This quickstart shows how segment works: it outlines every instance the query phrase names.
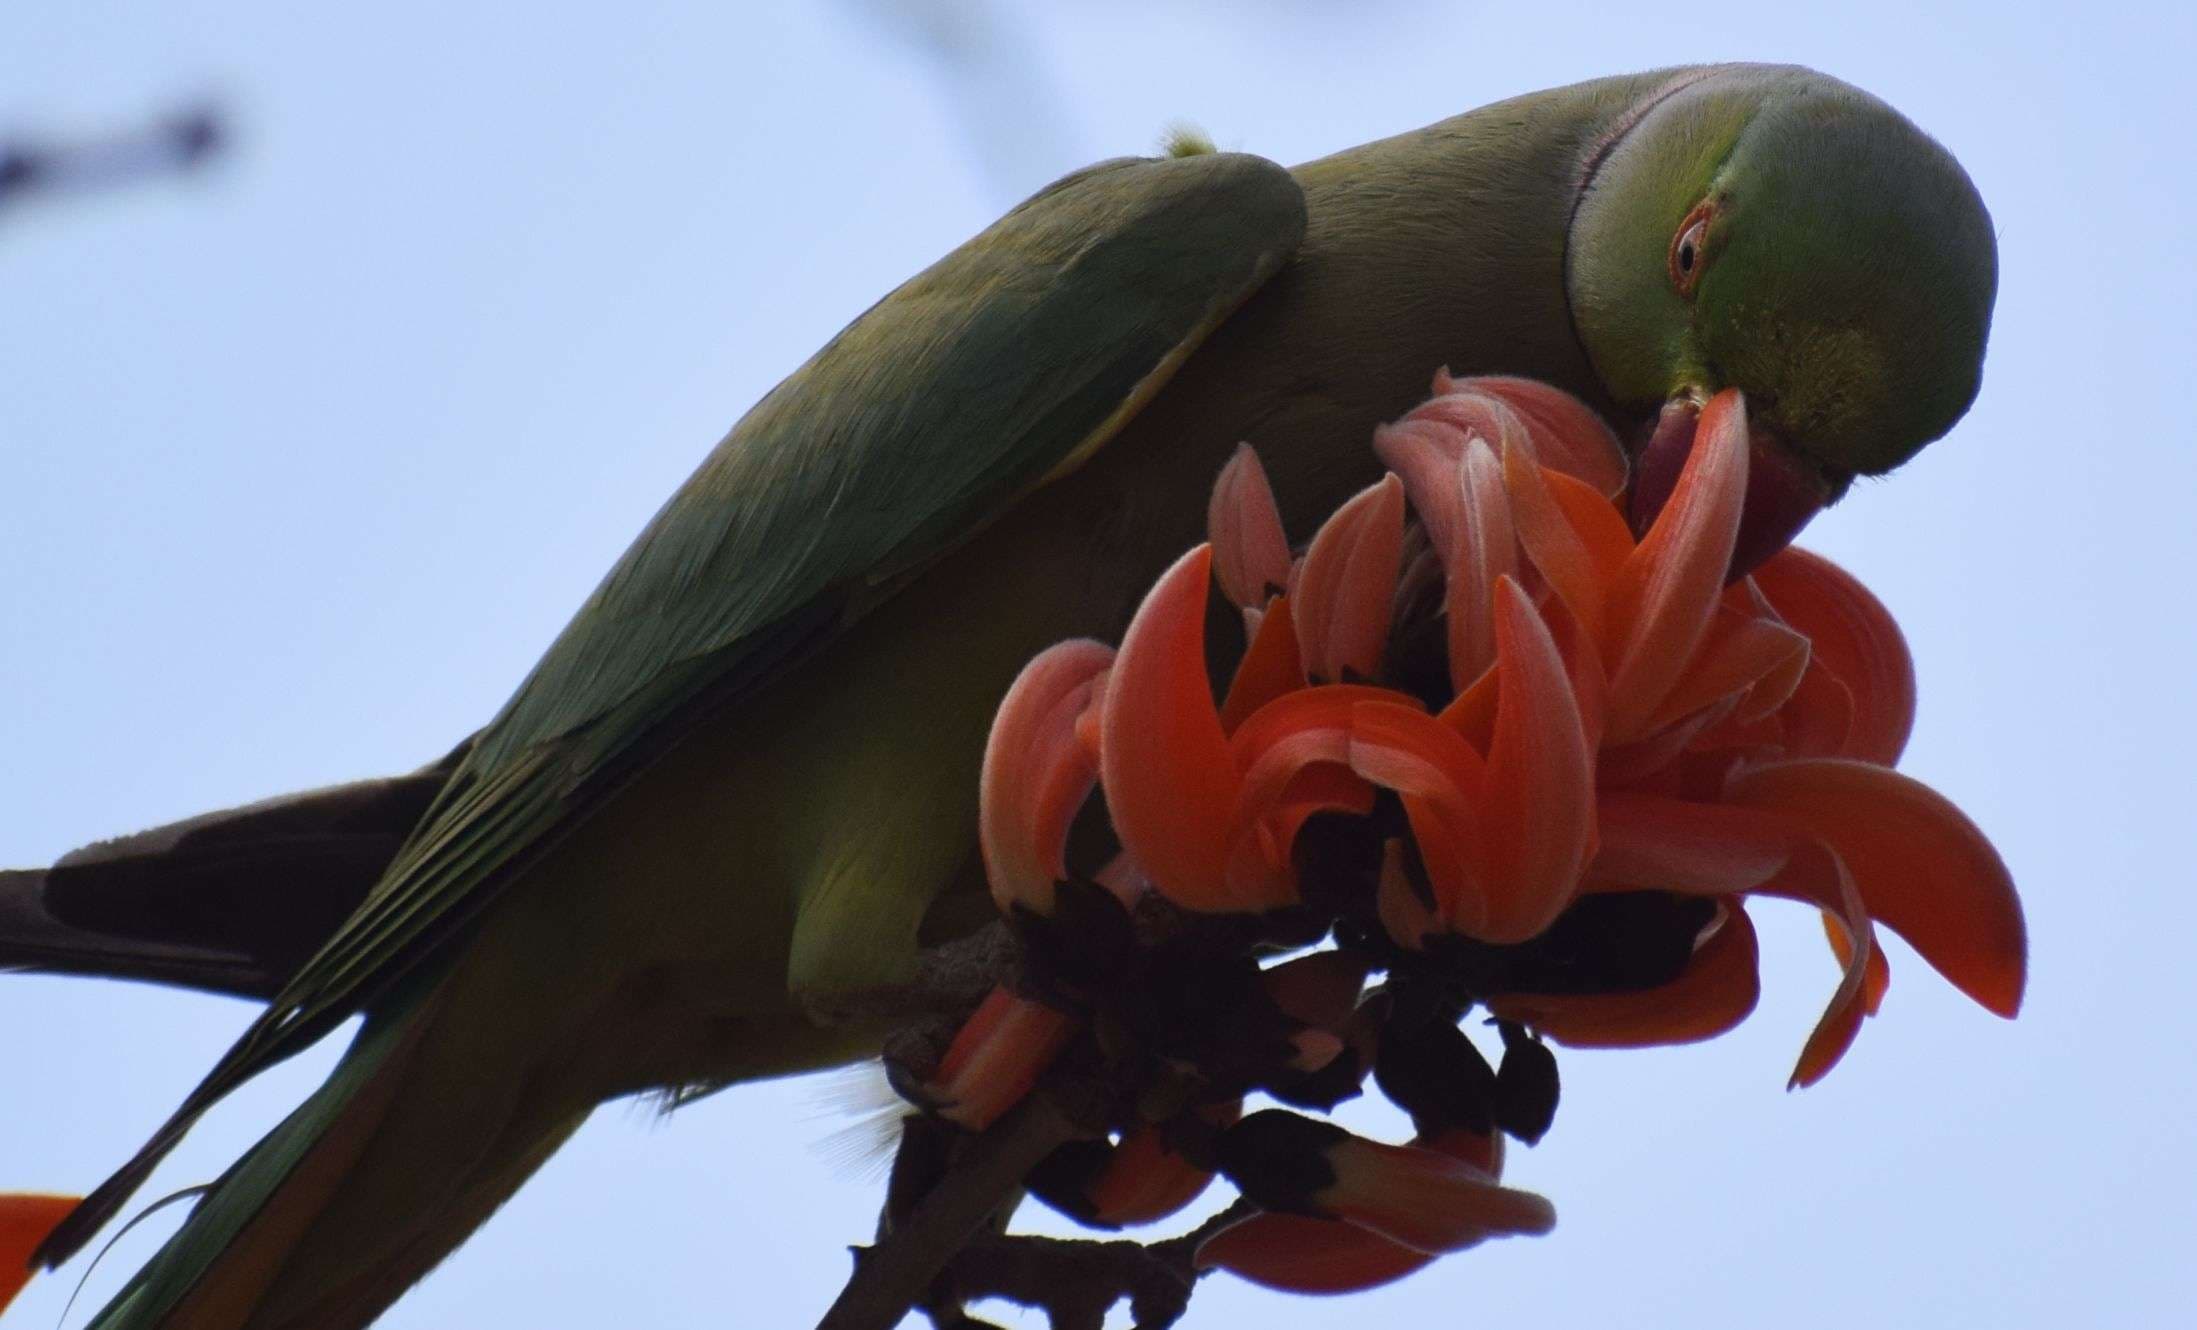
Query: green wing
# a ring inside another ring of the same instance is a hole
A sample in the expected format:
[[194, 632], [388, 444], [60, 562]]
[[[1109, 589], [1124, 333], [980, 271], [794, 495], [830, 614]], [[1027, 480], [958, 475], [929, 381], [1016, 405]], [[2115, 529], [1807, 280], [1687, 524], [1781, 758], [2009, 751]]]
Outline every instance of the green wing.
[[620, 560], [477, 743], [379, 884], [134, 1160], [87, 1201], [42, 1254], [63, 1254], [97, 1229], [203, 1109], [256, 1072], [312, 1042], [476, 915], [506, 880], [680, 732], [679, 717], [737, 696], [889, 594], [910, 574], [1050, 479], [1072, 469], [1120, 428], [1208, 334], [1294, 251], [1304, 232], [1303, 195], [1286, 170], [1255, 156], [1214, 154], [1102, 163], [1057, 182], [871, 308], [760, 402], [730, 433]]

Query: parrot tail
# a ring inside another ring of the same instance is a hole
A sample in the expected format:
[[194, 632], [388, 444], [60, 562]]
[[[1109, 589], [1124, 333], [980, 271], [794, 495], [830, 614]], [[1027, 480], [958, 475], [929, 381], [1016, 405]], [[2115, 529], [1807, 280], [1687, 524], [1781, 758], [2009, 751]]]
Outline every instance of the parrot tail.
[[91, 1330], [172, 1330], [204, 1326], [235, 1330], [337, 1330], [366, 1326], [488, 1218], [588, 1116], [594, 1096], [562, 1092], [494, 1021], [453, 1017], [464, 1003], [444, 1001], [447, 979], [389, 1003], [371, 1017], [326, 1083], [225, 1173], [169, 1241], [91, 1323]]
[[151, 981], [267, 1001], [323, 945], [379, 878], [446, 779], [445, 763], [413, 775], [319, 789], [199, 817], [77, 850], [46, 870], [0, 871], [0, 969]]

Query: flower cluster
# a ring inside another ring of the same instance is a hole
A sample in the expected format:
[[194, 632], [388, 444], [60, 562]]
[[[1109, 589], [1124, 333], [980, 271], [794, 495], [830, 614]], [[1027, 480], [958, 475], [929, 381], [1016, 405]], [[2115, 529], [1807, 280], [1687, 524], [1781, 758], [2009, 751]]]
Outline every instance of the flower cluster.
[[[1100, 1227], [1145, 1222], [1180, 1208], [1220, 1171], [1262, 1211], [1206, 1240], [1197, 1259], [1282, 1288], [1331, 1292], [1381, 1282], [1489, 1235], [1546, 1231], [1554, 1214], [1541, 1198], [1499, 1185], [1503, 1133], [1536, 1140], [1555, 1111], [1555, 1063], [1544, 1043], [1629, 1047], [1709, 1038], [1742, 1020], [1758, 995], [1749, 897], [1783, 897], [1819, 908], [1843, 976], [1791, 1075], [1802, 1086], [1826, 1075], [1885, 997], [1889, 973], [1875, 927], [1895, 930], [1947, 979], [1991, 1011], [2012, 1016], [2024, 986], [2025, 928], [2009, 876], [1985, 837], [1944, 798], [1892, 769], [1913, 721], [1913, 668], [1895, 623], [1860, 583], [1821, 557], [1791, 548], [1730, 579], [1751, 458], [1743, 398], [1731, 390], [1662, 422], [1693, 435], [1683, 468], [1643, 531], [1626, 520], [1627, 455], [1596, 414], [1554, 389], [1525, 380], [1439, 376], [1431, 399], [1373, 439], [1389, 474], [1334, 513], [1297, 556], [1255, 452], [1240, 447], [1212, 492], [1208, 539], [1158, 579], [1119, 646], [1065, 641], [1032, 660], [1001, 705], [983, 766], [981, 843], [994, 897], [1024, 939], [1027, 970], [970, 1018], [923, 1088], [931, 1107], [970, 1128], [993, 1121], [1082, 1033], [1146, 1068], [1112, 1138], [1066, 1148], [1030, 1178], [1034, 1193]], [[1319, 1109], [1356, 1093], [1368, 1074], [1416, 1123], [1410, 1145], [1383, 1145], [1283, 1109], [1241, 1114], [1248, 1091]], [[1241, 648], [1216, 699], [1208, 601], [1215, 584], [1243, 623]], [[1493, 1018], [1506, 1047], [1492, 1068], [1457, 1023], [1476, 1006]], [[1260, 965], [1332, 935], [1336, 946]]]

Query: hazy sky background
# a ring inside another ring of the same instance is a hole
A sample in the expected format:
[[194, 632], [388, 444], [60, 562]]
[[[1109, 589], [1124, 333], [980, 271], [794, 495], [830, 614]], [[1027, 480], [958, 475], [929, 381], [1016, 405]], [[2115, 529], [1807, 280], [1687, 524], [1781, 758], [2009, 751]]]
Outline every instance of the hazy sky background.
[[[1818, 522], [1806, 540], [1863, 575], [1907, 626], [1920, 664], [1923, 710], [1906, 768], [1951, 795], [1998, 841], [2024, 889], [2035, 953], [2027, 1012], [2010, 1026], [1968, 1004], [1896, 942], [1889, 1002], [1826, 1084], [1787, 1095], [1783, 1077], [1836, 976], [1808, 912], [1764, 908], [1766, 997], [1740, 1032], [1700, 1049], [1565, 1055], [1566, 1106], [1541, 1148], [1513, 1151], [1513, 1178], [1557, 1201], [1553, 1237], [1488, 1245], [1383, 1291], [1342, 1302], [1291, 1299], [1214, 1277], [1189, 1326], [1753, 1327], [2156, 1326], [2185, 1317], [2197, 1213], [2189, 873], [2192, 448], [2186, 406], [2193, 357], [2191, 16], [2178, 4], [2076, 16], [2010, 4], [1272, 5], [856, 3], [578, 6], [13, 3], [0, 8], [0, 130], [95, 131], [210, 91], [234, 111], [235, 149], [201, 177], [0, 211], [0, 862], [34, 865], [88, 840], [288, 789], [417, 766], [489, 717], [647, 517], [746, 406], [873, 299], [1051, 177], [1093, 158], [1148, 150], [1169, 119], [1192, 118], [1226, 145], [1296, 162], [1537, 87], [1666, 64], [1733, 57], [1807, 62], [1886, 97], [1961, 157], [1998, 220], [2003, 278], [1983, 397], [1951, 439]], [[387, 1327], [804, 1326], [836, 1292], [879, 1189], [845, 1162], [830, 1078], [737, 1090], [663, 1121], [642, 1105], [610, 1105], [508, 1208], [385, 1320]], [[0, 1186], [84, 1190], [125, 1157], [248, 1021], [243, 1004], [113, 984], [0, 978]], [[145, 1196], [210, 1178], [317, 1081], [335, 1053], [324, 1045], [237, 1094], [179, 1149]], [[124, 1239], [93, 1277], [76, 1324], [173, 1226], [163, 1215]], [[83, 1260], [29, 1291], [10, 1325], [53, 1326]]]

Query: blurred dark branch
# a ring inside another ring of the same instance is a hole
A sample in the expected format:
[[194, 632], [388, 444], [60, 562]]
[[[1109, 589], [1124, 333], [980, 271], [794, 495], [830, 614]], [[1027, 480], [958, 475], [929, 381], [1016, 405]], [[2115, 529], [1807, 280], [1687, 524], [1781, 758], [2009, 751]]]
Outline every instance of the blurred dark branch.
[[214, 108], [202, 106], [184, 109], [143, 126], [101, 138], [66, 143], [38, 141], [28, 138], [0, 142], [0, 208], [40, 193], [56, 194], [112, 188], [151, 178], [195, 170], [219, 152], [228, 138], [224, 120]]

